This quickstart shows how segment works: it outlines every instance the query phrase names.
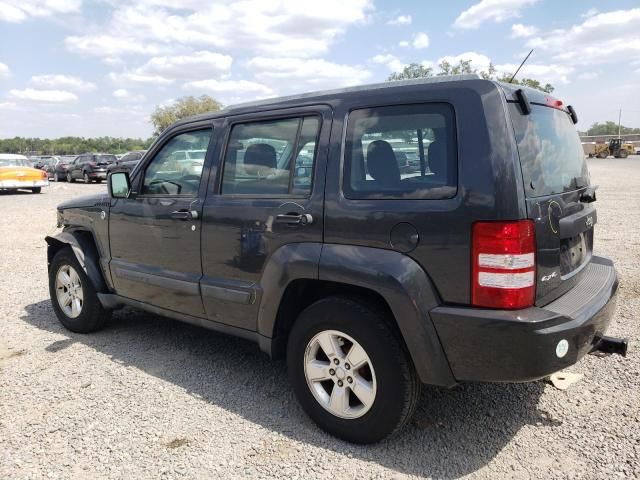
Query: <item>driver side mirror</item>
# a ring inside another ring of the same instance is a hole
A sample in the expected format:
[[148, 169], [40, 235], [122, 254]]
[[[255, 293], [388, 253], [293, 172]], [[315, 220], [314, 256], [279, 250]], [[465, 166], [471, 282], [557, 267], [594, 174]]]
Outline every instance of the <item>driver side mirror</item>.
[[108, 189], [109, 193], [112, 198], [129, 198], [131, 191], [131, 183], [129, 173], [125, 171], [118, 171], [110, 174], [108, 180]]

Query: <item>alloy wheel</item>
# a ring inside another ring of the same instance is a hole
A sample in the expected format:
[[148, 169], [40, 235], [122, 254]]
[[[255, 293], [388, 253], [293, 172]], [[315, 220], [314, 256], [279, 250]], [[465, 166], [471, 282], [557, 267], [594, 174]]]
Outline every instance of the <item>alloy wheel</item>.
[[304, 372], [307, 383], [314, 397], [322, 407], [337, 417], [348, 419], [358, 418], [367, 413], [375, 401], [377, 389], [375, 372], [370, 358], [364, 349], [356, 340], [342, 332], [335, 330], [326, 330], [315, 335], [307, 345], [304, 357]]
[[62, 265], [58, 270], [55, 282], [56, 296], [59, 306], [66, 316], [70, 318], [77, 318], [82, 311], [83, 303], [83, 290], [81, 280], [76, 270], [71, 265]]

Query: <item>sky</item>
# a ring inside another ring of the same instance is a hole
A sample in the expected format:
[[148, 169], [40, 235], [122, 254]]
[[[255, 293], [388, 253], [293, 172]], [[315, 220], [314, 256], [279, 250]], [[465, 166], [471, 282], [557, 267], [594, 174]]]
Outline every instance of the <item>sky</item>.
[[594, 121], [617, 121], [620, 107], [624, 126], [640, 127], [640, 5], [637, 0], [581, 1], [535, 0], [408, 1], [400, 0], [225, 0], [0, 0], [0, 138], [19, 136], [50, 138], [62, 136], [100, 136], [149, 137], [153, 131], [148, 117], [157, 105], [167, 105], [181, 96], [209, 94], [225, 105], [262, 98], [382, 81], [411, 62], [433, 67], [443, 60], [471, 59], [473, 67], [484, 70], [491, 61], [500, 72], [513, 72], [532, 47], [535, 51], [519, 75], [554, 84], [556, 97], [576, 107], [580, 121], [577, 128], [585, 131]]

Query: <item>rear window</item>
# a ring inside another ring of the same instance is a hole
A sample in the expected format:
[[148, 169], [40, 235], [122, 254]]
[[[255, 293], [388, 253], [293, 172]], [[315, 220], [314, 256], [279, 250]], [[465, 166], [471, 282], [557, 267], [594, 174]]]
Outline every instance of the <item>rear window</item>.
[[455, 196], [457, 188], [457, 162], [454, 114], [452, 107], [446, 104], [420, 104], [371, 108], [352, 111], [348, 119], [344, 164], [345, 176], [343, 187], [347, 198], [412, 199], [441, 199]]
[[103, 162], [112, 163], [117, 161], [117, 157], [114, 155], [95, 155], [95, 161], [99, 162]]
[[582, 145], [574, 125], [567, 113], [558, 109], [532, 104], [532, 112], [528, 115], [523, 115], [516, 103], [510, 103], [509, 106], [522, 168], [526, 193], [530, 197], [538, 197], [570, 191], [589, 185], [589, 176]]

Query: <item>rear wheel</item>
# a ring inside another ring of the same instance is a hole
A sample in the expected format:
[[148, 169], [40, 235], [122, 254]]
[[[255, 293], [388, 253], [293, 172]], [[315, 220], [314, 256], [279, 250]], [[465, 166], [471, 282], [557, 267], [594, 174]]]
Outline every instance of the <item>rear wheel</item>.
[[41, 187], [33, 187], [35, 188], [31, 188], [32, 193], [37, 194], [41, 193]]
[[84, 182], [86, 184], [90, 183], [91, 181], [87, 173], [85, 172], [83, 176]]
[[73, 183], [76, 181], [73, 178], [71, 173], [69, 172], [68, 171], [66, 178], [67, 176], [67, 182], [69, 183]]
[[609, 156], [609, 152], [605, 151], [601, 151], [603, 152], [598, 153], [597, 157], [603, 159], [608, 157]]
[[620, 150], [619, 155], [620, 158], [627, 158], [628, 156], [628, 151], [623, 149], [624, 150]]
[[109, 317], [109, 312], [104, 310], [98, 299], [96, 291], [70, 248], [63, 248], [57, 252], [51, 263], [49, 271], [49, 283], [50, 295], [54, 310], [60, 322], [69, 330], [79, 333], [87, 333], [96, 331], [102, 328]]
[[289, 338], [287, 350], [287, 361], [289, 377], [298, 399], [306, 413], [326, 432], [348, 441], [363, 444], [377, 442], [401, 429], [409, 419], [415, 407], [420, 389], [420, 384], [410, 359], [384, 319], [384, 313], [368, 306], [363, 302], [341, 297], [329, 297], [313, 304], [303, 311], [295, 323]]

